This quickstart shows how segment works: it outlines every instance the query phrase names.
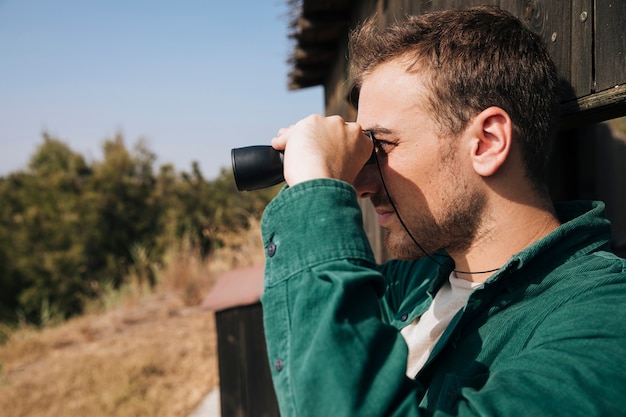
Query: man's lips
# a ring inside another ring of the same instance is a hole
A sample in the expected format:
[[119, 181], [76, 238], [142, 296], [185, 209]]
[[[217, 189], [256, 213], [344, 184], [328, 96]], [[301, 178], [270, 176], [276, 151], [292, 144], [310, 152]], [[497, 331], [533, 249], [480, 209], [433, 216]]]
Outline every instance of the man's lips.
[[380, 207], [376, 207], [375, 210], [378, 216], [378, 220], [380, 225], [383, 226], [390, 221], [392, 217], [395, 213], [393, 209], [389, 208]]

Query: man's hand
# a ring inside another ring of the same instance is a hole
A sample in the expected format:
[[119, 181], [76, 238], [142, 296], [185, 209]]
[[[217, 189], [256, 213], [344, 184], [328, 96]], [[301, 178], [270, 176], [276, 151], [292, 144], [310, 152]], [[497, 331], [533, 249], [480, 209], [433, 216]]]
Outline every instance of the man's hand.
[[284, 150], [284, 176], [287, 183], [291, 186], [301, 182], [319, 178], [332, 178], [352, 183], [372, 152], [373, 143], [369, 137], [363, 133], [360, 126], [356, 123], [347, 123], [341, 116], [334, 116], [326, 117], [318, 115], [312, 115], [291, 126], [280, 129], [277, 136], [271, 140], [272, 146], [277, 150]]

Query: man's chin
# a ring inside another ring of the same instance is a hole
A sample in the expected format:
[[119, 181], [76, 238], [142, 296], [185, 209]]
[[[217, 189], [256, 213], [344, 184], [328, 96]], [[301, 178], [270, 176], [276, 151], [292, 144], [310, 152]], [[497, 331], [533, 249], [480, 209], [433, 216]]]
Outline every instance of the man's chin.
[[385, 245], [389, 254], [394, 259], [404, 260], [408, 261], [417, 260], [425, 257], [426, 255], [422, 249], [415, 244], [412, 240], [408, 239], [397, 238], [387, 231], [386, 230], [385, 239]]

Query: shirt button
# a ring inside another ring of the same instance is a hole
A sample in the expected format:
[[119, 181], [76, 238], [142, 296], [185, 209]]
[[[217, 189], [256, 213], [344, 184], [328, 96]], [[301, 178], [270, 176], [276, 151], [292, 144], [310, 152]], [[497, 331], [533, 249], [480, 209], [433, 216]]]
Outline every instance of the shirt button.
[[270, 242], [266, 248], [267, 254], [269, 257], [273, 257], [276, 251], [276, 247], [275, 243], [271, 242]]
[[403, 314], [400, 318], [401, 321], [404, 322], [408, 319], [408, 314]]
[[284, 363], [283, 359], [279, 358], [274, 361], [274, 369], [278, 372], [280, 372], [283, 368], [284, 367]]

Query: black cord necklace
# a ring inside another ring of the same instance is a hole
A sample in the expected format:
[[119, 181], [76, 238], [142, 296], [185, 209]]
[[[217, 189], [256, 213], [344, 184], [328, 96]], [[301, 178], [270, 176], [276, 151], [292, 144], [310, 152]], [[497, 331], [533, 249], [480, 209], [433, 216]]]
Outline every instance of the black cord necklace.
[[[415, 239], [402, 219], [396, 206], [391, 197], [386, 185], [380, 165], [377, 151], [380, 150], [380, 145], [378, 141], [370, 131], [364, 132], [372, 139], [374, 147], [373, 153], [375, 154], [373, 159], [375, 160], [379, 175], [384, 189], [388, 199], [400, 223], [408, 235], [418, 248], [431, 260], [442, 267], [447, 267], [437, 260], [434, 255], [427, 252], [419, 242]], [[499, 270], [500, 267], [488, 270], [472, 272], [473, 271], [463, 271], [456, 269], [452, 269], [452, 272], [459, 274], [472, 274], [476, 275], [480, 274], [491, 273]]]

